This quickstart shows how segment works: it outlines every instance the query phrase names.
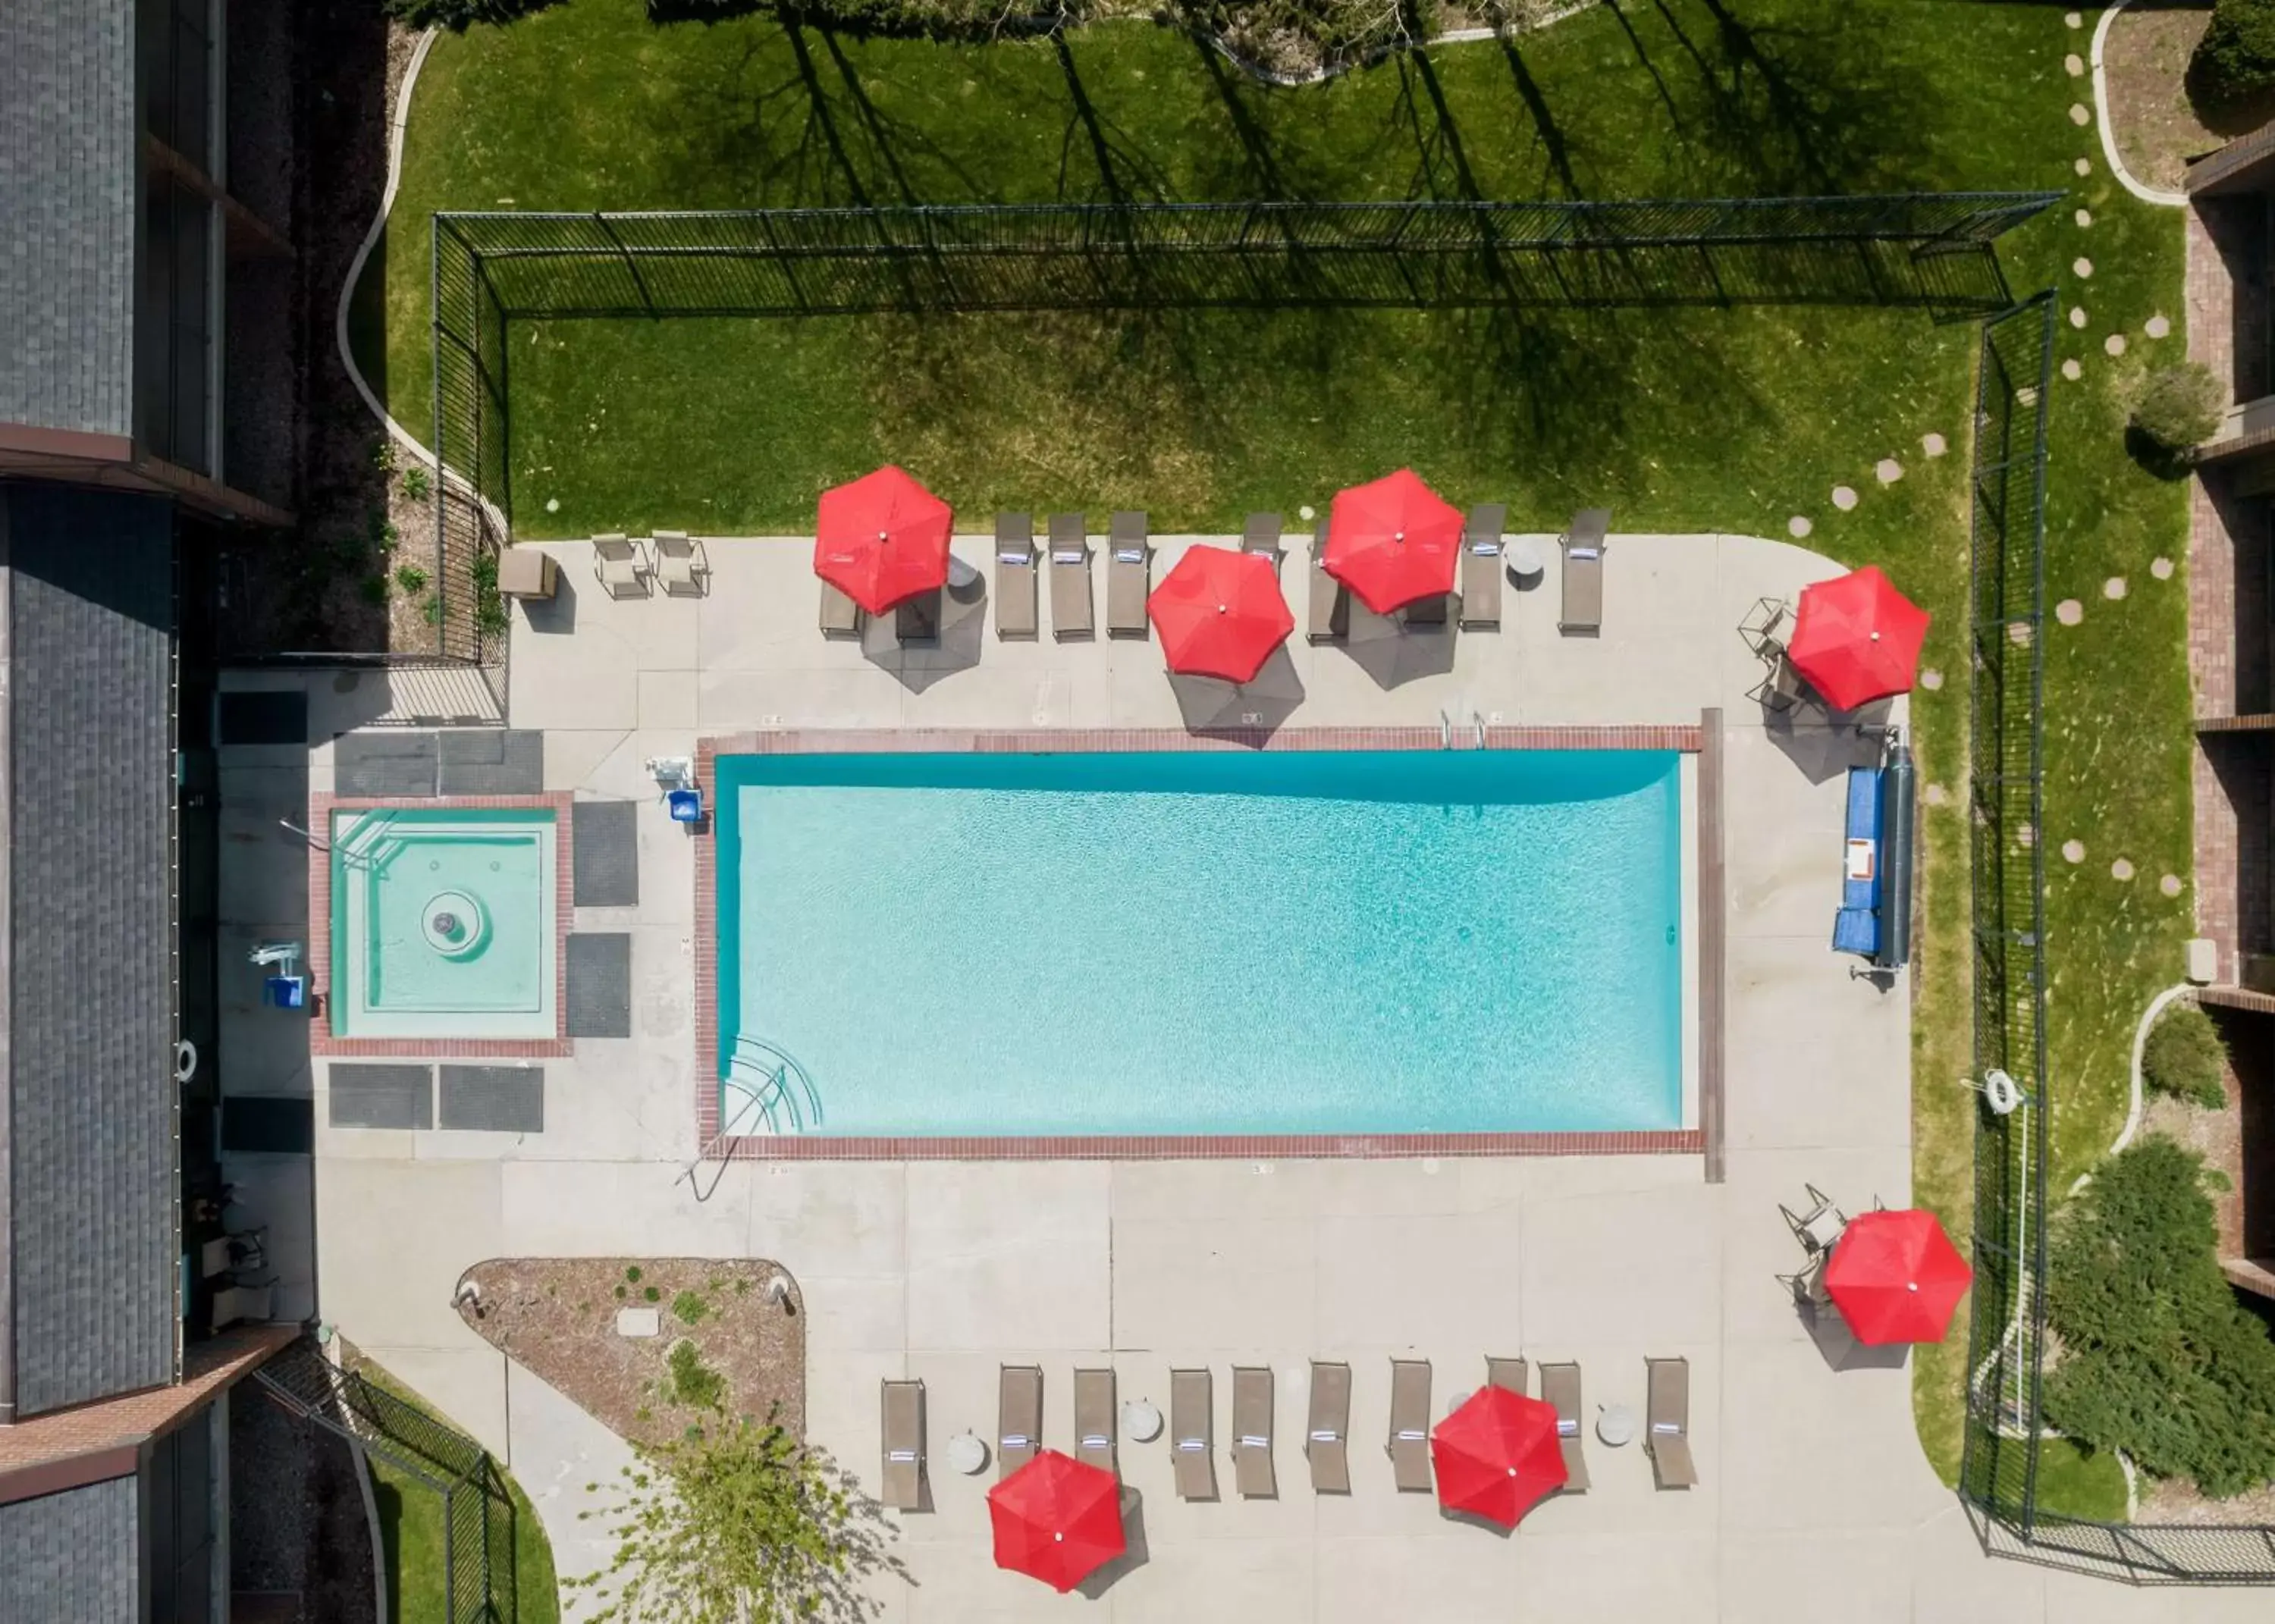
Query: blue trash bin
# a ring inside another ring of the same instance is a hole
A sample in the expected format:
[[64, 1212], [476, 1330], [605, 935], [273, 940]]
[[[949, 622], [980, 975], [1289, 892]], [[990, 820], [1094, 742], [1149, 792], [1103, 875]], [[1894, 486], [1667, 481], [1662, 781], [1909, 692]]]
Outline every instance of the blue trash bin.
[[699, 789], [692, 786], [668, 790], [667, 801], [670, 817], [673, 820], [686, 823], [699, 822], [703, 815], [702, 794]]
[[283, 1009], [299, 1009], [306, 1007], [307, 978], [299, 975], [278, 975], [267, 978], [265, 983], [266, 1000], [271, 1006]]

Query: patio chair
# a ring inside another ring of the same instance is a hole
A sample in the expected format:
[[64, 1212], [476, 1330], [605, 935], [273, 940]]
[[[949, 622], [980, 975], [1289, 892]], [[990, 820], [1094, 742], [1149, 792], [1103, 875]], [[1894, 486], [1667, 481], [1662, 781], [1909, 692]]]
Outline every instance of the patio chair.
[[1043, 1405], [1043, 1375], [1039, 1367], [1004, 1365], [999, 1371], [999, 1432], [997, 1448], [999, 1476], [1007, 1477], [1033, 1459], [1038, 1450]]
[[649, 596], [649, 567], [639, 546], [620, 533], [609, 533], [593, 537], [595, 574], [610, 596], [621, 599]]
[[1276, 1480], [1273, 1455], [1274, 1435], [1274, 1377], [1269, 1367], [1234, 1367], [1233, 1425], [1234, 1443], [1232, 1451], [1238, 1489], [1243, 1499], [1276, 1499]]
[[1034, 639], [1039, 632], [1039, 595], [1036, 552], [1031, 515], [1024, 512], [998, 512], [995, 521], [996, 622], [999, 639]]
[[1276, 569], [1281, 557], [1282, 519], [1278, 512], [1251, 512], [1246, 517], [1241, 550], [1269, 557]]
[[1448, 621], [1450, 594], [1437, 594], [1418, 600], [1406, 605], [1398, 614], [1402, 625], [1411, 629], [1430, 630], [1445, 627]]
[[1213, 1460], [1213, 1382], [1210, 1370], [1173, 1370], [1171, 1373], [1171, 1429], [1175, 1491], [1180, 1499], [1190, 1500], [1214, 1500], [1217, 1497]]
[[1817, 1252], [1802, 1269], [1789, 1274], [1780, 1274], [1776, 1277], [1790, 1292], [1796, 1311], [1813, 1324], [1823, 1310], [1831, 1305], [1829, 1292], [1825, 1288], [1824, 1276], [1830, 1254], [1829, 1250]]
[[1806, 695], [1806, 687], [1797, 669], [1781, 648], [1766, 657], [1767, 668], [1764, 676], [1749, 692], [1749, 696], [1768, 711], [1780, 714], [1793, 709]]
[[895, 608], [895, 631], [896, 641], [903, 646], [929, 646], [938, 644], [941, 617], [942, 591], [937, 588], [918, 593], [901, 601]]
[[1829, 1250], [1848, 1222], [1847, 1218], [1822, 1191], [1804, 1182], [1804, 1190], [1810, 1204], [1805, 1214], [1797, 1214], [1780, 1202], [1779, 1210], [1806, 1254], [1812, 1258]]
[[1794, 609], [1789, 599], [1768, 596], [1761, 597], [1737, 629], [1756, 656], [1767, 661], [1783, 653], [1789, 633]]
[[1694, 1487], [1698, 1480], [1688, 1439], [1688, 1358], [1647, 1358], [1646, 1451], [1651, 1456], [1659, 1489]]
[[861, 631], [863, 612], [854, 600], [834, 585], [823, 580], [820, 588], [820, 629], [826, 638], [858, 638]]
[[274, 1280], [255, 1284], [236, 1283], [218, 1288], [213, 1293], [209, 1325], [211, 1330], [216, 1333], [239, 1322], [267, 1322], [272, 1315]]
[[1560, 632], [1575, 635], [1599, 635], [1601, 629], [1603, 597], [1603, 558], [1610, 515], [1609, 510], [1599, 508], [1580, 510], [1560, 541], [1562, 552], [1562, 602], [1559, 623]]
[[1581, 1365], [1573, 1362], [1544, 1363], [1541, 1368], [1541, 1397], [1555, 1409], [1559, 1440], [1568, 1476], [1564, 1492], [1574, 1493], [1585, 1492], [1590, 1485], [1582, 1438], [1583, 1390]]
[[1095, 631], [1091, 551], [1082, 514], [1056, 514], [1048, 520], [1051, 616], [1055, 638], [1092, 638]]
[[1393, 1464], [1396, 1489], [1407, 1492], [1429, 1492], [1432, 1486], [1429, 1450], [1431, 1366], [1428, 1361], [1393, 1359], [1389, 1430], [1387, 1448]]
[[1150, 635], [1145, 604], [1150, 589], [1151, 548], [1145, 513], [1125, 510], [1114, 513], [1109, 540], [1107, 626], [1108, 637], [1145, 638]]
[[925, 1467], [925, 1390], [922, 1381], [887, 1379], [881, 1383], [881, 1433], [882, 1463], [881, 1499], [888, 1507], [903, 1512], [922, 1508]]
[[1074, 1375], [1076, 1459], [1118, 1477], [1115, 1440], [1116, 1377], [1112, 1368], [1076, 1369]]
[[1460, 584], [1462, 608], [1460, 624], [1462, 629], [1498, 629], [1500, 623], [1503, 570], [1503, 533], [1507, 512], [1505, 504], [1483, 504], [1470, 510], [1464, 533]]
[[1311, 1365], [1311, 1386], [1304, 1450], [1315, 1493], [1348, 1494], [1350, 1491], [1348, 1459], [1348, 1435], [1351, 1380], [1349, 1363], [1312, 1362]]
[[709, 574], [708, 558], [700, 540], [680, 531], [656, 531], [651, 541], [654, 578], [661, 584], [668, 596], [703, 596]]
[[1523, 1397], [1527, 1394], [1527, 1362], [1522, 1358], [1505, 1358], [1488, 1356], [1486, 1360], [1487, 1385], [1504, 1388]]
[[1308, 641], [1317, 644], [1338, 641], [1349, 635], [1349, 598], [1348, 588], [1325, 568], [1329, 519], [1323, 514], [1317, 522], [1307, 571], [1310, 583]]

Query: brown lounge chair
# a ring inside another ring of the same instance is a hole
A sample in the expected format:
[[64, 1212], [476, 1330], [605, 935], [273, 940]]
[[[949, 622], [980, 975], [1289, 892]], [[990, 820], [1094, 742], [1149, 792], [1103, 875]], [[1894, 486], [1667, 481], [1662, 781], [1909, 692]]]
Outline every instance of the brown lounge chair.
[[942, 593], [939, 588], [918, 593], [900, 602], [895, 608], [896, 640], [903, 646], [930, 646], [938, 644], [941, 619]]
[[1317, 521], [1307, 570], [1309, 580], [1309, 623], [1306, 639], [1314, 644], [1339, 641], [1348, 635], [1349, 608], [1349, 589], [1325, 568], [1329, 518], [1323, 514]]
[[1214, 1500], [1217, 1497], [1213, 1461], [1213, 1380], [1208, 1369], [1172, 1371], [1171, 1375], [1171, 1429], [1175, 1491], [1180, 1499], [1190, 1500]]
[[885, 1380], [881, 1385], [882, 1501], [896, 1510], [911, 1511], [922, 1508], [925, 1467], [925, 1390], [921, 1380]]
[[1400, 1492], [1429, 1492], [1432, 1486], [1429, 1446], [1432, 1368], [1426, 1360], [1393, 1360], [1390, 1418], [1387, 1449], [1392, 1460], [1396, 1487]]
[[1242, 1498], [1276, 1498], [1276, 1480], [1273, 1455], [1274, 1435], [1274, 1377], [1268, 1367], [1234, 1367], [1233, 1425], [1236, 1477]]
[[1564, 1492], [1586, 1492], [1589, 1483], [1581, 1433], [1583, 1406], [1582, 1371], [1578, 1363], [1544, 1363], [1540, 1370], [1542, 1396], [1556, 1411], [1558, 1434], [1568, 1477]]
[[1246, 517], [1241, 550], [1268, 557], [1277, 568], [1281, 555], [1282, 518], [1278, 512], [1251, 512]]
[[1658, 1488], [1664, 1489], [1694, 1487], [1698, 1480], [1688, 1436], [1688, 1401], [1689, 1376], [1687, 1358], [1647, 1358], [1647, 1404], [1645, 1447], [1651, 1458]]
[[1109, 540], [1107, 626], [1108, 637], [1145, 638], [1150, 634], [1145, 604], [1150, 589], [1151, 548], [1145, 513], [1127, 510], [1114, 513]]
[[1034, 639], [1039, 634], [1037, 557], [1031, 514], [1021, 512], [998, 512], [995, 522], [995, 601], [998, 637], [1001, 639]]
[[1038, 1450], [1043, 1404], [1043, 1374], [1039, 1366], [1000, 1366], [999, 1385], [999, 1432], [997, 1448], [999, 1477], [1007, 1477], [1033, 1459]]
[[1056, 514], [1050, 518], [1048, 551], [1051, 609], [1054, 635], [1059, 639], [1092, 637], [1095, 631], [1091, 553], [1082, 514]]
[[1500, 625], [1503, 570], [1502, 535], [1508, 512], [1505, 504], [1484, 504], [1470, 510], [1463, 538], [1460, 584], [1462, 608], [1460, 623], [1462, 628], [1496, 629]]
[[1504, 1358], [1487, 1356], [1487, 1385], [1504, 1388], [1523, 1397], [1527, 1394], [1527, 1362], [1522, 1358]]
[[824, 581], [820, 583], [820, 628], [826, 638], [850, 638], [859, 636], [863, 615], [858, 606], [850, 596], [830, 583]]
[[1348, 1494], [1350, 1491], [1348, 1462], [1348, 1433], [1351, 1379], [1349, 1363], [1313, 1362], [1311, 1366], [1311, 1388], [1304, 1452], [1309, 1462], [1314, 1493]]
[[1115, 1442], [1115, 1372], [1110, 1368], [1076, 1369], [1074, 1375], [1076, 1458], [1084, 1463], [1118, 1477]]
[[1603, 600], [1603, 561], [1610, 510], [1599, 508], [1582, 510], [1575, 516], [1570, 529], [1560, 539], [1562, 554], [1562, 602], [1558, 629], [1567, 634], [1594, 635], [1600, 633]]

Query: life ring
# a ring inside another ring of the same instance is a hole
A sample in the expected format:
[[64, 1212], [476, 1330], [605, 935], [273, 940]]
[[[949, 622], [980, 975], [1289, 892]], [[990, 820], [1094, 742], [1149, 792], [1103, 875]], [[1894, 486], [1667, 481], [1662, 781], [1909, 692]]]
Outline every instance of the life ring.
[[1982, 1084], [1982, 1091], [1987, 1104], [1994, 1114], [2003, 1117], [2014, 1112], [2022, 1100], [2019, 1086], [2010, 1076], [2001, 1069], [1993, 1069], [1986, 1074]]
[[195, 1076], [198, 1064], [198, 1050], [191, 1040], [185, 1039], [178, 1041], [174, 1076], [178, 1084], [186, 1084]]

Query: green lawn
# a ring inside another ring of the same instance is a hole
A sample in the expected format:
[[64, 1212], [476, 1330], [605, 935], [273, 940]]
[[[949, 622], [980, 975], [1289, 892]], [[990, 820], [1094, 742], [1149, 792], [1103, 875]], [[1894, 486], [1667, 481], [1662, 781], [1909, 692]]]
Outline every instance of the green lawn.
[[[2084, 378], [2054, 383], [2047, 586], [2086, 605], [2081, 628], [2048, 628], [2046, 842], [2084, 841], [2084, 864], [2049, 857], [2056, 1190], [2089, 1166], [2122, 1120], [2131, 1028], [2148, 996], [2175, 976], [2190, 903], [2159, 895], [2160, 875], [2190, 876], [2183, 576], [2153, 581], [2151, 559], [2185, 560], [2186, 495], [2128, 460], [2117, 390], [2152, 313], [2181, 320], [2180, 217], [2132, 201], [2104, 173], [2095, 132], [2067, 117], [2090, 92], [2062, 64], [2083, 42], [2056, 7], [1942, 0], [1622, 0], [1515, 43], [1441, 48], [1297, 91], [1253, 87], [1178, 33], [1130, 22], [986, 47], [842, 38], [760, 19], [653, 29], [635, 0], [574, 0], [516, 24], [441, 41], [419, 84], [389, 251], [359, 301], [358, 338], [396, 416], [423, 434], [429, 419], [427, 216], [436, 208], [659, 208], [897, 201], [1648, 196], [2044, 188], [2073, 194], [2002, 250], [2018, 293], [2060, 281], [2090, 319], [2060, 340]], [[1519, 528], [1555, 528], [1582, 502], [1609, 501], [1622, 528], [1784, 534], [1789, 515], [1815, 519], [1813, 545], [1849, 563], [1879, 562], [1936, 616], [1925, 661], [1951, 679], [1913, 706], [1923, 781], [1951, 797], [1927, 814], [1915, 1047], [1916, 1190], [1963, 1233], [1971, 1146], [1964, 798], [1967, 480], [1975, 329], [1910, 313], [1790, 308], [1578, 313], [1218, 312], [521, 324], [511, 334], [513, 522], [528, 536], [675, 525], [714, 533], [809, 530], [817, 491], [884, 459], [909, 465], [971, 517], [997, 507], [1146, 507], [1160, 529], [1235, 527], [1243, 510], [1321, 502], [1334, 487], [1411, 462], [1458, 502], [1506, 499]], [[1915, 1365], [1923, 1441], [1947, 1478], [1957, 1468], [1964, 1325]], [[1872, 466], [1893, 454], [1908, 473], [1882, 489]], [[1845, 482], [1865, 495], [1846, 516], [1827, 497]], [[1919, 455], [1927, 432], [1952, 442], [1944, 460]], [[2133, 353], [2112, 362], [2102, 342], [2121, 329]]]
[[[369, 1453], [389, 1585], [389, 1615], [382, 1624], [442, 1624], [447, 1617], [444, 1501], [440, 1492], [416, 1476], [392, 1464], [375, 1449]], [[512, 1503], [513, 1605], [499, 1624], [558, 1624], [559, 1603], [551, 1550], [541, 1523], [518, 1484], [505, 1475]], [[419, 1408], [432, 1409], [406, 1387], [367, 1362], [359, 1367], [364, 1378]]]

